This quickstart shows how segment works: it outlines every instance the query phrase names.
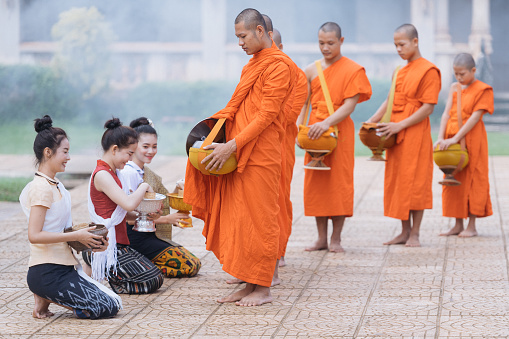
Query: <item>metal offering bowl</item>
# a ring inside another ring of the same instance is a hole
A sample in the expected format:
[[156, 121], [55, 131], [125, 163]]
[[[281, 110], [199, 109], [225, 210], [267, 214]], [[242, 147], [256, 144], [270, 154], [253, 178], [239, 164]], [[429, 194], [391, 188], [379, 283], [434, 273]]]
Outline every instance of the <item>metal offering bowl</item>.
[[164, 199], [166, 199], [166, 196], [162, 194], [156, 193], [155, 199], [143, 199], [135, 210], [139, 215], [136, 220], [133, 230], [140, 232], [156, 232], [155, 223], [153, 220], [148, 219], [148, 214], [156, 212], [161, 209]]

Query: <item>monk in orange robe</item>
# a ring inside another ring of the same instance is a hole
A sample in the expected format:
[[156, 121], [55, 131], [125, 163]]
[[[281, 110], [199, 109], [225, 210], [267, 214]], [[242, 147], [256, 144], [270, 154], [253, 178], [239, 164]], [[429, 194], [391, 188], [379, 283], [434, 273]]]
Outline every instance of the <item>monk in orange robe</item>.
[[240, 81], [231, 99], [225, 108], [211, 117], [217, 119], [226, 118], [225, 129], [228, 142], [208, 146], [214, 152], [203, 160], [209, 170], [221, 168], [232, 153], [236, 152], [238, 167], [231, 173], [217, 177], [203, 175], [188, 162], [186, 173], [185, 201], [193, 206], [193, 215], [205, 221], [204, 232], [207, 249], [213, 251], [227, 273], [247, 282], [245, 288], [226, 297], [218, 298], [218, 302], [234, 302], [243, 306], [255, 306], [273, 301], [270, 289], [279, 254], [280, 226], [278, 222], [282, 148], [285, 118], [284, 109], [288, 100], [294, 96], [294, 85], [296, 81], [295, 65], [291, 59], [279, 50], [269, 37], [261, 14], [253, 9], [245, 9], [235, 19], [235, 33], [239, 40], [239, 44], [247, 54], [254, 55], [243, 69]]
[[[286, 116], [285, 136], [283, 146], [283, 152], [285, 156], [285, 163], [283, 173], [282, 188], [283, 202], [279, 203], [284, 213], [280, 213], [281, 223], [280, 258], [279, 265], [281, 267], [286, 265], [284, 258], [286, 251], [288, 241], [291, 233], [293, 220], [293, 206], [290, 197], [293, 172], [295, 161], [295, 143], [298, 131], [296, 122], [308, 96], [308, 85], [306, 75], [300, 68], [296, 67], [297, 73], [297, 81], [295, 85], [295, 95], [293, 99], [293, 103], [287, 103]], [[283, 46], [280, 32], [274, 28], [273, 36], [273, 40], [280, 50], [283, 51]]]
[[[432, 112], [437, 101], [441, 86], [440, 71], [436, 66], [421, 56], [418, 44], [418, 34], [414, 26], [410, 24], [404, 24], [396, 29], [394, 36], [394, 43], [398, 53], [403, 60], [407, 60], [407, 65], [401, 69], [397, 74], [393, 108], [390, 122], [379, 124], [378, 132], [388, 137], [397, 133], [396, 145], [386, 151], [387, 160], [385, 170], [384, 195], [384, 215], [401, 220], [402, 224], [402, 232], [392, 240], [383, 244], [404, 244], [409, 247], [420, 247], [419, 232], [424, 210], [432, 208], [433, 145], [431, 137], [429, 116]], [[387, 109], [387, 99], [368, 121], [369, 122], [379, 122]]]
[[[321, 61], [325, 79], [331, 96], [335, 112], [329, 115], [315, 64], [309, 65], [305, 71], [310, 88], [310, 100], [312, 109], [309, 120], [310, 129], [308, 135], [310, 139], [317, 139], [332, 126], [336, 125], [339, 132], [337, 146], [323, 161], [332, 169], [328, 171], [306, 169], [304, 184], [304, 207], [306, 216], [315, 216], [318, 233], [318, 240], [305, 250], [310, 251], [328, 249], [332, 252], [344, 252], [341, 243], [341, 233], [345, 219], [353, 215], [354, 189], [353, 185], [355, 125], [350, 117], [358, 103], [368, 100], [372, 93], [370, 84], [365, 72], [364, 68], [341, 54], [341, 46], [344, 40], [339, 25], [332, 22], [327, 22], [320, 27], [318, 34], [319, 45], [323, 57]], [[332, 219], [333, 229], [329, 246], [327, 236], [328, 218]], [[304, 108], [299, 117], [298, 124], [302, 124], [306, 113]], [[305, 164], [311, 160], [310, 156], [306, 153]]]
[[[461, 113], [463, 126], [459, 128], [457, 116], [457, 82], [452, 85], [449, 93], [448, 100], [442, 117], [438, 139], [435, 145], [444, 150], [453, 144], [457, 144], [464, 137], [469, 157], [469, 161], [466, 167], [454, 176], [462, 184], [458, 186], [443, 186], [442, 197], [443, 216], [455, 218], [456, 222], [452, 229], [440, 235], [457, 235], [461, 237], [472, 237], [478, 235], [475, 224], [476, 218], [489, 216], [493, 214], [489, 191], [488, 145], [486, 132], [482, 118], [485, 113], [493, 114], [494, 108], [494, 99], [492, 87], [476, 79], [475, 74], [476, 70], [474, 58], [468, 53], [461, 53], [455, 57], [453, 64], [454, 73], [457, 80], [462, 85], [461, 106]], [[464, 230], [463, 219], [469, 218], [468, 226]]]

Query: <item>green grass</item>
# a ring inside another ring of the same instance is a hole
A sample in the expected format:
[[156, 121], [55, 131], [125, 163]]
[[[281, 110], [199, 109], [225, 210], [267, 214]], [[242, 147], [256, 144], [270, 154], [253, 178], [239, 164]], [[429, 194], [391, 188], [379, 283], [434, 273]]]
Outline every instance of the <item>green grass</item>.
[[25, 178], [17, 177], [19, 178], [4, 177], [0, 177], [0, 201], [9, 201], [14, 202], [18, 201], [21, 192], [28, 182], [32, 181], [32, 178]]

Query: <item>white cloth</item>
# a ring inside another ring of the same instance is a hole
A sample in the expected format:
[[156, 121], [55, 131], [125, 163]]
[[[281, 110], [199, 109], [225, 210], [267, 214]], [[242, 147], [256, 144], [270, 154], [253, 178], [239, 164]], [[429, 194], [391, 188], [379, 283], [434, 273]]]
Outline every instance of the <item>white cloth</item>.
[[139, 167], [135, 162], [129, 161], [121, 171], [120, 171], [124, 177], [125, 182], [128, 190], [131, 193], [136, 191], [138, 187], [143, 181], [144, 170]]
[[[93, 252], [91, 256], [92, 278], [100, 281], [106, 278], [106, 274], [109, 274], [110, 269], [113, 268], [113, 272], [116, 273], [117, 254], [115, 226], [121, 223], [124, 219], [127, 213], [128, 212], [118, 205], [109, 219], [105, 219], [95, 213], [95, 206], [94, 206], [91, 199], [90, 188], [93, 183], [92, 180], [94, 176], [92, 174], [88, 188], [88, 208], [91, 220], [97, 224], [103, 224], [108, 230], [109, 245], [106, 251], [102, 252]], [[122, 185], [122, 188], [127, 195], [128, 193], [128, 189], [123, 176], [119, 170], [115, 171]]]

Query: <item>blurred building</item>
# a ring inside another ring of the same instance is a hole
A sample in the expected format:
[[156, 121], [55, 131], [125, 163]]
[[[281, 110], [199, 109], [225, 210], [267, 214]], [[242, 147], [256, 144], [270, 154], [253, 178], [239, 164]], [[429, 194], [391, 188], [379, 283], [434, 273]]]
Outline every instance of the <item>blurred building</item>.
[[444, 89], [453, 81], [452, 59], [458, 52], [471, 52], [479, 62], [481, 77], [495, 88], [498, 110], [509, 109], [509, 59], [507, 55], [509, 47], [508, 23], [509, 13], [509, 0], [277, 0], [259, 0], [255, 2], [246, 0], [143, 0], [74, 0], [0, 0], [0, 63], [18, 63], [49, 64], [56, 44], [51, 40], [51, 28], [58, 20], [59, 13], [74, 7], [96, 6], [111, 24], [119, 39], [112, 47], [115, 69], [112, 84], [118, 87], [128, 87], [147, 81], [186, 80], [238, 80], [242, 67], [249, 59], [237, 45], [233, 23], [236, 16], [242, 9], [254, 6], [263, 13], [268, 14], [282, 34], [285, 51], [301, 68], [320, 57], [317, 41], [317, 31], [322, 22], [333, 21], [339, 23], [345, 37], [342, 53], [364, 66], [370, 78], [389, 79], [394, 68], [403, 62], [396, 54], [392, 39], [394, 29], [402, 23], [413, 23], [419, 30], [421, 53], [441, 69]]

